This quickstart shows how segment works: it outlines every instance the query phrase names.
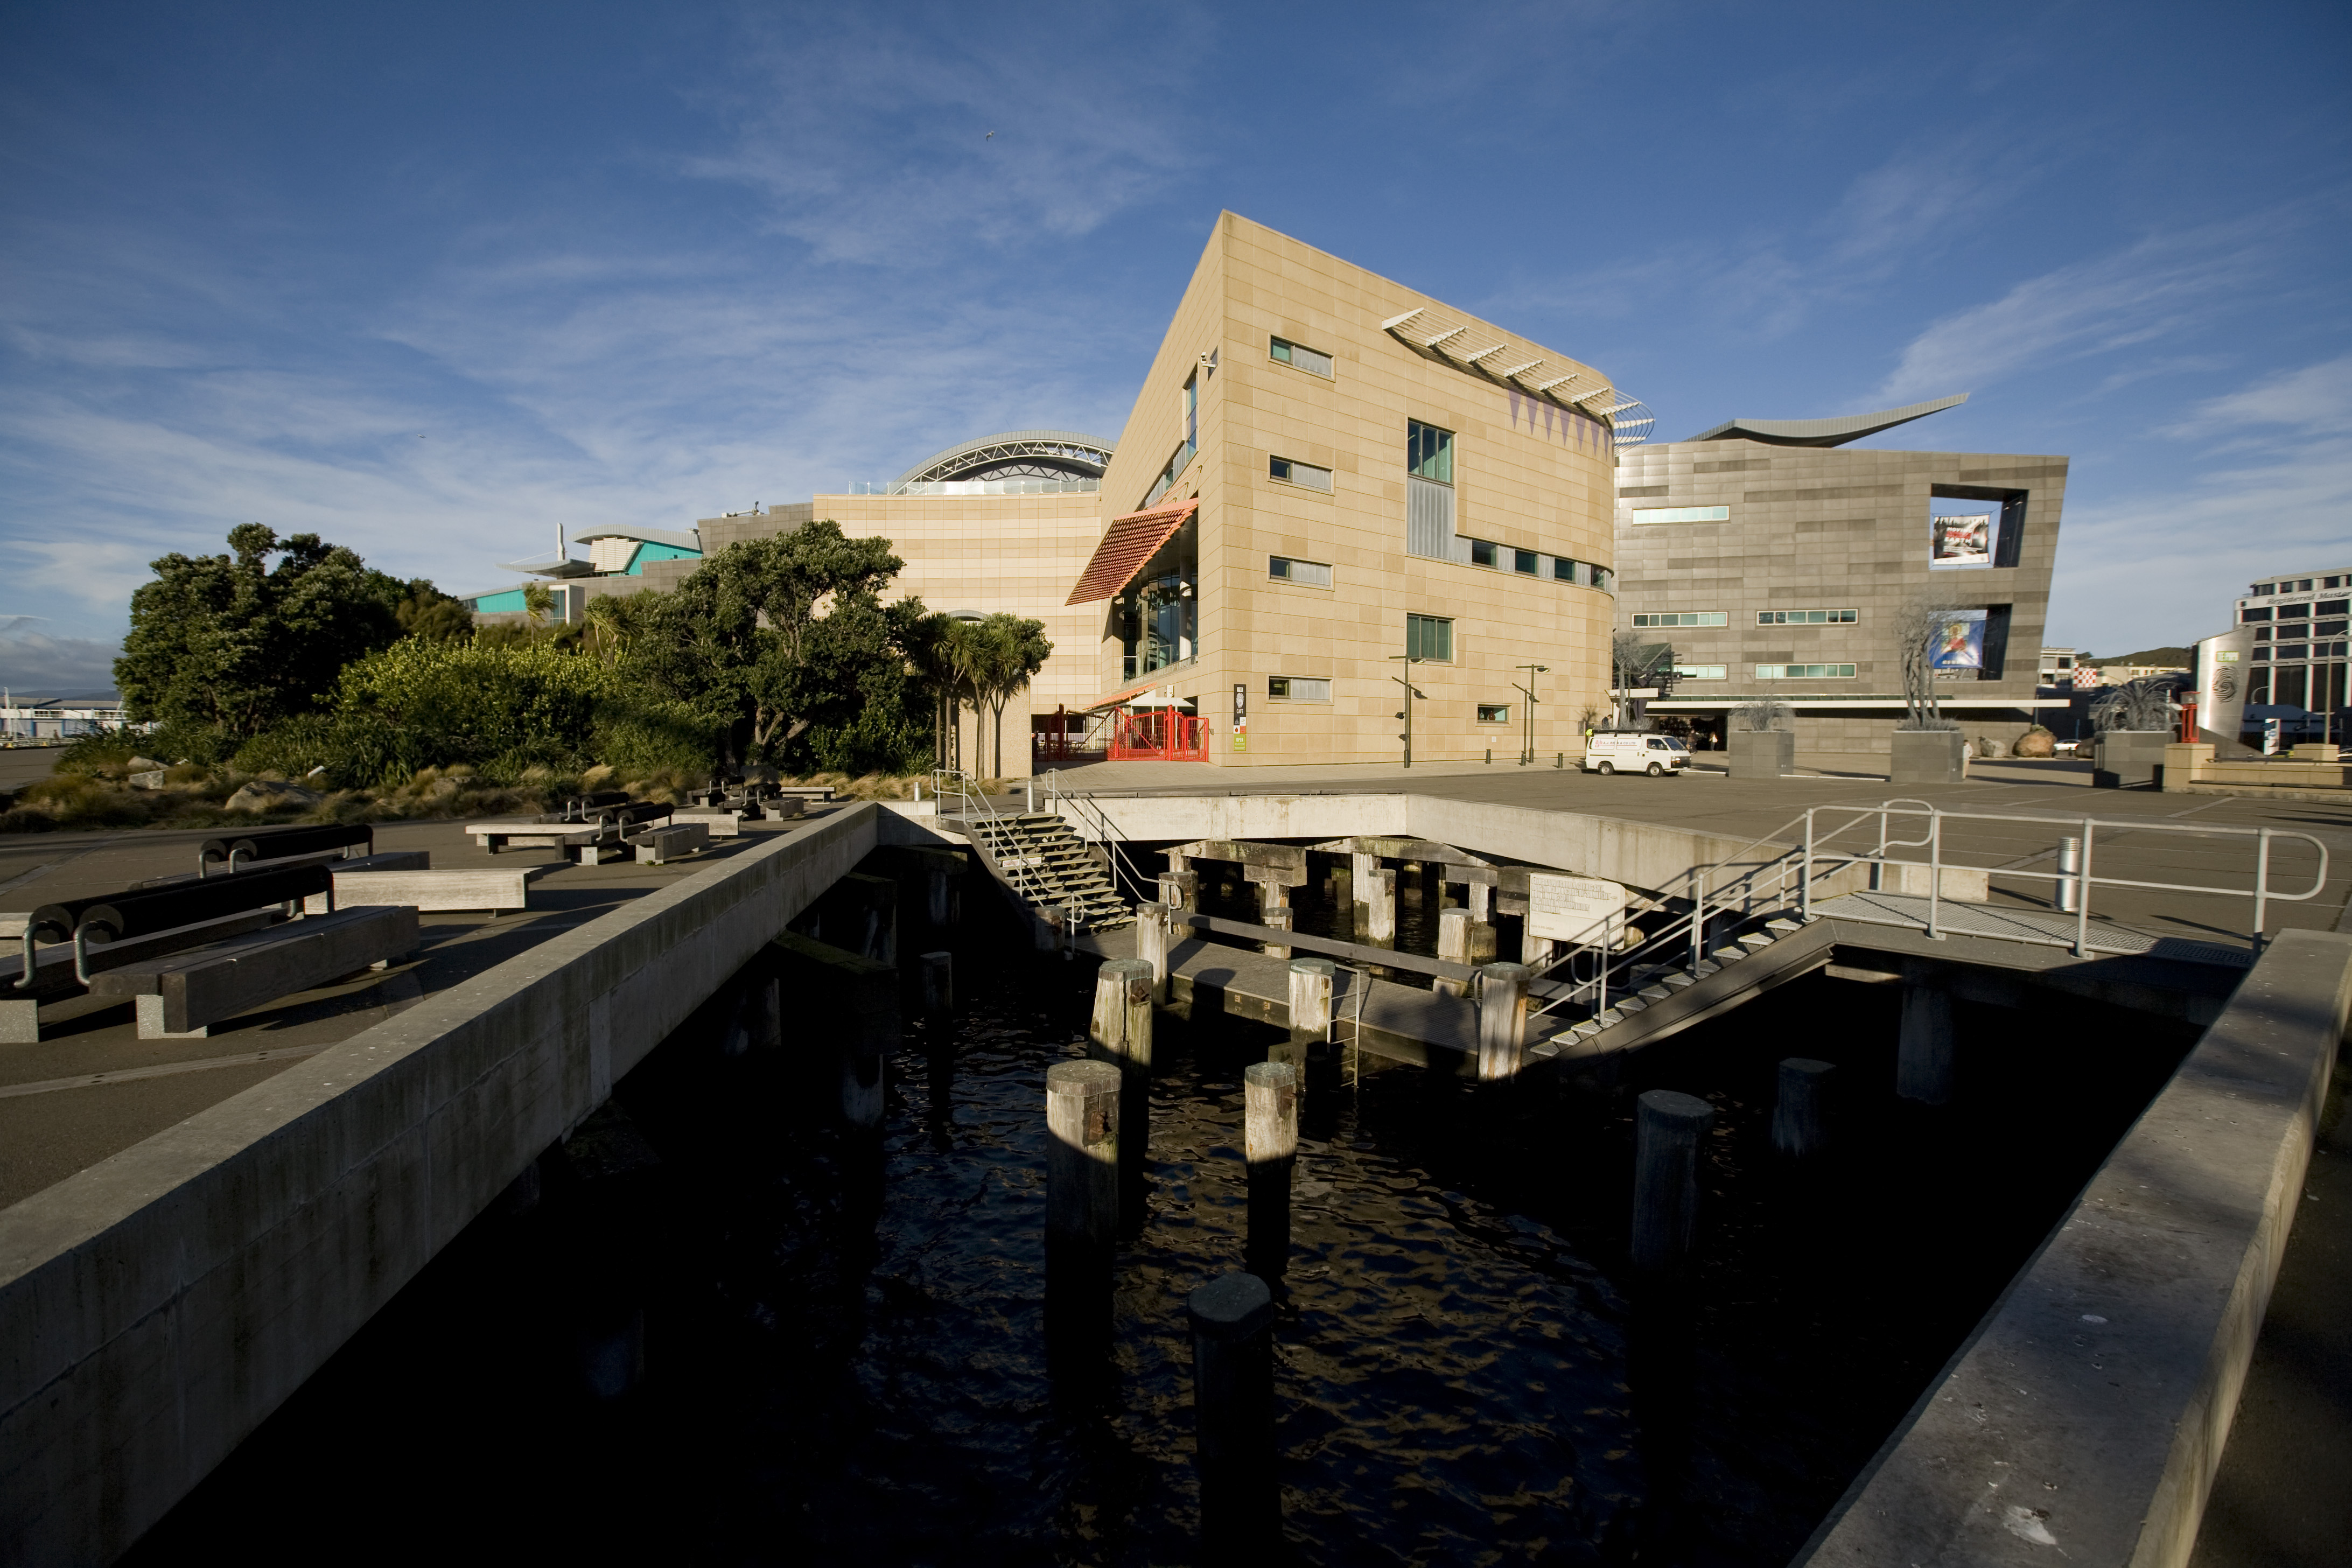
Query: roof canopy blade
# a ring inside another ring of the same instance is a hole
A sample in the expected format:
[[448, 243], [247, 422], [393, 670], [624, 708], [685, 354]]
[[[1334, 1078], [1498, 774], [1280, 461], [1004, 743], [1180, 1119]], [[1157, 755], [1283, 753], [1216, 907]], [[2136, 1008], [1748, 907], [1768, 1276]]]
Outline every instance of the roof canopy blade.
[[1197, 499], [1115, 518], [1098, 544], [1065, 605], [1072, 605], [1108, 599], [1123, 590], [1157, 552], [1197, 511]]
[[1827, 447], [1836, 447], [1965, 403], [1969, 395], [1966, 393], [1927, 402], [1857, 415], [1830, 418], [1801, 420], [1732, 419], [1686, 439], [1692, 442], [1738, 438], [1774, 445]]

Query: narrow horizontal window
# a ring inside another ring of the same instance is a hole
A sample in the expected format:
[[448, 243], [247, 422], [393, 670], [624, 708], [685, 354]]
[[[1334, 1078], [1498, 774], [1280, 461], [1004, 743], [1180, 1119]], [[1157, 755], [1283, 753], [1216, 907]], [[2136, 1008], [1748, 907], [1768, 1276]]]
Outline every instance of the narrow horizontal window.
[[1327, 378], [1333, 377], [1333, 360], [1329, 355], [1278, 337], [1270, 338], [1270, 357], [1276, 361]]
[[1329, 564], [1277, 556], [1269, 557], [1269, 577], [1299, 584], [1327, 588], [1332, 586], [1332, 570]]
[[1758, 612], [1757, 624], [1760, 626], [1842, 624], [1856, 624], [1859, 614], [1854, 608], [1835, 609], [1769, 610]]
[[2298, 603], [2294, 604], [2283, 604], [2277, 607], [2277, 618], [2283, 621], [2290, 619], [2307, 618], [2311, 616], [2311, 606], [2309, 603]]
[[1677, 676], [1685, 679], [1696, 680], [1724, 680], [1727, 679], [1727, 666], [1723, 664], [1676, 664], [1674, 668]]
[[1728, 506], [1713, 507], [1634, 508], [1632, 512], [1632, 521], [1638, 525], [1724, 521], [1728, 520]]
[[2270, 606], [2242, 606], [2240, 614], [2241, 623], [2269, 622], [2272, 618], [2272, 610]]
[[2324, 637], [2340, 636], [2347, 630], [2347, 620], [2338, 619], [2315, 623], [2313, 628], [2313, 636]]
[[1497, 563], [1498, 546], [1495, 542], [1473, 539], [1471, 542], [1470, 551], [1472, 564], [1494, 568]]
[[2275, 650], [2275, 656], [2278, 659], [2284, 660], [2303, 659], [2308, 657], [2309, 648], [2307, 644], [2280, 644]]
[[2346, 614], [2352, 609], [2352, 599], [2316, 600], [2314, 606], [2315, 614], [2322, 616]]
[[1524, 550], [1514, 550], [1514, 570], [1518, 574], [1535, 575], [1538, 574], [1539, 559], [1537, 552]]
[[1754, 678], [1760, 680], [1785, 679], [1853, 679], [1856, 673], [1856, 665], [1848, 664], [1824, 664], [1755, 665]]
[[1268, 699], [1295, 701], [1327, 702], [1331, 701], [1331, 680], [1324, 678], [1269, 677], [1267, 687]]
[[1331, 469], [1276, 457], [1269, 459], [1269, 476], [1275, 480], [1328, 492], [1333, 489]]
[[1478, 722], [1501, 724], [1509, 722], [1509, 709], [1507, 704], [1476, 704], [1476, 718]]
[[1706, 612], [1668, 612], [1637, 613], [1632, 616], [1632, 625], [1637, 628], [1658, 627], [1723, 627], [1727, 626], [1727, 611]]

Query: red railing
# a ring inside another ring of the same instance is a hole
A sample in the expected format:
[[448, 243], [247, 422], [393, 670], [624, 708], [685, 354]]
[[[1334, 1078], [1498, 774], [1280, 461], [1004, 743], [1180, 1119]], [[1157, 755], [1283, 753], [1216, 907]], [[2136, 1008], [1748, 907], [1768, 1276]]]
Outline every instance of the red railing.
[[1108, 753], [1109, 760], [1206, 761], [1207, 727], [1205, 719], [1189, 716], [1170, 708], [1115, 713]]

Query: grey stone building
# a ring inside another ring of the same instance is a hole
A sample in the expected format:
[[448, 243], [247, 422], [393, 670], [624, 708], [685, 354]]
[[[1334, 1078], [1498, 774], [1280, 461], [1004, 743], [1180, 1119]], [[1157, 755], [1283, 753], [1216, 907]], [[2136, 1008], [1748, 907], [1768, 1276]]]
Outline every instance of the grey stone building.
[[1818, 756], [1884, 757], [1905, 705], [1895, 616], [1910, 604], [1953, 611], [1949, 654], [1936, 683], [1940, 708], [1972, 738], [2011, 743], [2045, 707], [2063, 713], [2066, 700], [2036, 689], [2069, 459], [2062, 456], [1847, 449], [1845, 444], [1964, 402], [1966, 395], [1842, 419], [1728, 421], [1687, 440], [1621, 451], [1616, 520], [1618, 627], [1672, 647], [1678, 678], [1671, 695], [1647, 705], [1652, 717], [1686, 719], [1702, 744], [1721, 733], [1729, 709], [1756, 697], [1781, 699], [1796, 710], [1799, 750]]

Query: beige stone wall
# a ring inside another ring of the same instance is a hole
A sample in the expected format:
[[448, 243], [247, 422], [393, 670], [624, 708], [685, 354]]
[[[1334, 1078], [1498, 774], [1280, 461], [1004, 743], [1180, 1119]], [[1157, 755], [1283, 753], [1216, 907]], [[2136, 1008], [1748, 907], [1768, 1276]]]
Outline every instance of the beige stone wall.
[[[1495, 366], [1543, 357], [1547, 374], [1582, 374], [1587, 388], [1601, 377], [1586, 366], [1230, 213], [1222, 216], [1140, 392], [1103, 486], [1106, 518], [1137, 509], [1183, 437], [1183, 384], [1211, 350], [1220, 363], [1202, 382], [1200, 451], [1166, 499], [1202, 502], [1200, 656], [1150, 679], [1193, 698], [1213, 726], [1210, 759], [1224, 766], [1388, 761], [1399, 756], [1400, 674], [1408, 613], [1454, 620], [1454, 660], [1416, 667], [1415, 753], [1421, 760], [1517, 754], [1523, 729], [1516, 666], [1541, 662], [1535, 741], [1539, 752], [1571, 748], [1583, 706], [1604, 704], [1612, 601], [1603, 590], [1405, 553], [1406, 423], [1414, 418], [1453, 430], [1458, 533], [1602, 565], [1613, 564], [1614, 459], [1596, 428], [1580, 447], [1557, 408], [1548, 432], [1538, 403], [1501, 381], [1408, 346], [1380, 323], [1414, 307], [1474, 329], [1474, 342], [1508, 341]], [[1271, 455], [1333, 469], [1330, 494], [1279, 484], [1267, 476]], [[1269, 555], [1329, 563], [1334, 585], [1319, 590], [1269, 578]], [[1265, 695], [1271, 676], [1328, 678], [1331, 703], [1281, 703]], [[1277, 335], [1333, 356], [1329, 379], [1273, 361], [1268, 340]], [[1097, 677], [1101, 694], [1121, 691], [1120, 645], [1105, 636]], [[1248, 689], [1249, 750], [1232, 751], [1232, 687]], [[1507, 705], [1507, 723], [1479, 724], [1478, 703]]]

